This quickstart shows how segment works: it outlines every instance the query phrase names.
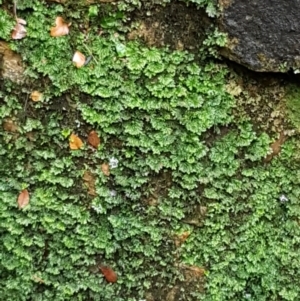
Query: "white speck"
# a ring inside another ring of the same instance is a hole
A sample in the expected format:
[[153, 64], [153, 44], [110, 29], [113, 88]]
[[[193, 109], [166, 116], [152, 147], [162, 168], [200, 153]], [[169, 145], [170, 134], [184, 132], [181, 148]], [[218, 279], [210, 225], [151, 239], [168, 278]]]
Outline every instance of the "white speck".
[[118, 163], [119, 161], [115, 158], [113, 157], [109, 159], [109, 164], [110, 168], [114, 168], [118, 167]]
[[114, 190], [110, 190], [110, 196], [114, 197], [115, 195], [116, 197], [117, 192]]
[[97, 206], [94, 206], [93, 204], [92, 209], [94, 209], [98, 214], [100, 212], [101, 208]]
[[79, 128], [81, 124], [79, 120], [75, 120], [76, 125], [77, 123], [77, 128]]
[[281, 202], [287, 202], [288, 200], [288, 198], [284, 195], [282, 194], [279, 198]]

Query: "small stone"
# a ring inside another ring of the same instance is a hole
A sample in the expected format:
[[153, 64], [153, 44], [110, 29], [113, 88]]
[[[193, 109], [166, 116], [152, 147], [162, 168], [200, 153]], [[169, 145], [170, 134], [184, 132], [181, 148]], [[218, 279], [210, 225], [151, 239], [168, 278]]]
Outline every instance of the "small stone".
[[109, 159], [109, 164], [110, 168], [113, 168], [111, 169], [118, 167], [118, 161], [119, 163], [118, 159], [117, 159], [113, 157]]
[[0, 67], [1, 65], [0, 74], [0, 78], [10, 80], [15, 83], [20, 84], [24, 81], [25, 78], [23, 74], [24, 74], [24, 68], [22, 62], [21, 56], [10, 49], [9, 44], [5, 42], [1, 41], [0, 42]]

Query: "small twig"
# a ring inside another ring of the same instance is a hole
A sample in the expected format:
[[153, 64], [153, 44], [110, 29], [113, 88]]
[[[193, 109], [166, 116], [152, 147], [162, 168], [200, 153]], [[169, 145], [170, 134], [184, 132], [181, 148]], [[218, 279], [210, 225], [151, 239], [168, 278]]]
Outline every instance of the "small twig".
[[99, 63], [96, 59], [94, 55], [93, 55], [91, 51], [86, 44], [83, 44], [85, 48], [86, 48], [88, 52], [93, 58], [98, 65]]
[[13, 3], [13, 13], [16, 20], [18, 19], [17, 14], [17, 0], [15, 0]]
[[25, 101], [24, 110], [24, 114], [26, 115], [27, 106], [28, 102], [29, 95], [27, 92], [27, 96]]

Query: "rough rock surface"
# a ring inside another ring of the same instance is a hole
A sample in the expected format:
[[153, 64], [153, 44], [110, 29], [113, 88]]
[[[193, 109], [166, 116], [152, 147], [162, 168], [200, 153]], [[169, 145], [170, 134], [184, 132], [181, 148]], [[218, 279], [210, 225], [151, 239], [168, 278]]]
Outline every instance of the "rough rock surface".
[[8, 43], [1, 41], [0, 42], [0, 79], [7, 79], [12, 81], [12, 82], [20, 84], [24, 81], [24, 74], [23, 76], [24, 68], [22, 62], [21, 56], [16, 53], [10, 49]]
[[292, 68], [294, 70], [300, 69], [300, 0], [218, 0], [223, 10], [222, 14], [219, 20], [219, 26], [222, 31], [227, 33], [229, 37], [229, 42], [226, 48], [221, 50], [222, 55], [247, 67], [256, 71], [285, 72]]

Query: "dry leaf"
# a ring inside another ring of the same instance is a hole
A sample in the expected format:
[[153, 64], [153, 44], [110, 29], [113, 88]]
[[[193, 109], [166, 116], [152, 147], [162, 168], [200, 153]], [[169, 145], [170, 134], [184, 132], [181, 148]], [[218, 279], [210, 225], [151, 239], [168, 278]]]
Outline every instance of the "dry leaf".
[[109, 176], [110, 174], [110, 168], [108, 163], [104, 163], [101, 165], [101, 169], [103, 173], [105, 176]]
[[194, 280], [198, 278], [202, 278], [207, 272], [203, 267], [193, 266], [189, 266], [184, 264], [180, 266], [185, 269], [184, 275], [187, 280]]
[[189, 268], [192, 272], [193, 270], [194, 275], [197, 276], [203, 276], [205, 274], [206, 270], [204, 268], [196, 266], [190, 266]]
[[117, 274], [109, 267], [105, 266], [100, 266], [99, 268], [102, 273], [107, 281], [113, 283], [115, 283], [116, 282], [118, 277], [117, 278]]
[[76, 150], [80, 149], [83, 145], [83, 143], [81, 139], [76, 135], [72, 133], [69, 139], [69, 145], [71, 150]]
[[97, 133], [98, 132], [92, 131], [91, 131], [88, 136], [88, 143], [92, 146], [97, 149], [100, 144], [100, 139]]
[[279, 139], [274, 142], [270, 145], [271, 149], [272, 149], [272, 153], [268, 154], [265, 159], [265, 162], [270, 162], [273, 158], [273, 157], [278, 155], [280, 153], [282, 144], [286, 141], [287, 138], [285, 136], [283, 130], [280, 134]]
[[84, 173], [83, 178], [83, 179], [85, 183], [88, 188], [88, 194], [91, 196], [96, 196], [95, 181], [96, 181], [95, 176], [91, 171], [86, 170]]
[[178, 247], [184, 243], [190, 235], [191, 233], [188, 231], [186, 231], [181, 234], [176, 236], [175, 239], [175, 243], [176, 247]]
[[69, 32], [69, 27], [71, 24], [72, 23], [67, 24], [62, 17], [57, 17], [55, 21], [56, 26], [51, 28], [50, 31], [50, 35], [53, 37], [57, 37], [67, 35]]
[[37, 91], [33, 91], [30, 96], [31, 100], [35, 102], [40, 101], [43, 99], [43, 94], [41, 92]]
[[77, 51], [76, 51], [73, 56], [72, 62], [74, 63], [77, 68], [79, 68], [85, 65], [86, 59], [86, 57], [81, 52]]
[[29, 204], [29, 193], [27, 189], [23, 189], [25, 190], [22, 190], [18, 197], [18, 201], [17, 199], [19, 209], [23, 209], [25, 207]]
[[18, 132], [18, 126], [14, 123], [12, 119], [8, 118], [4, 120], [2, 126], [3, 124], [3, 129], [8, 132], [14, 132], [12, 133]]
[[17, 22], [13, 30], [11, 35], [12, 39], [16, 39], [15, 40], [24, 38], [26, 36], [27, 32], [25, 27], [26, 23], [26, 21], [22, 19], [18, 18], [17, 17]]

